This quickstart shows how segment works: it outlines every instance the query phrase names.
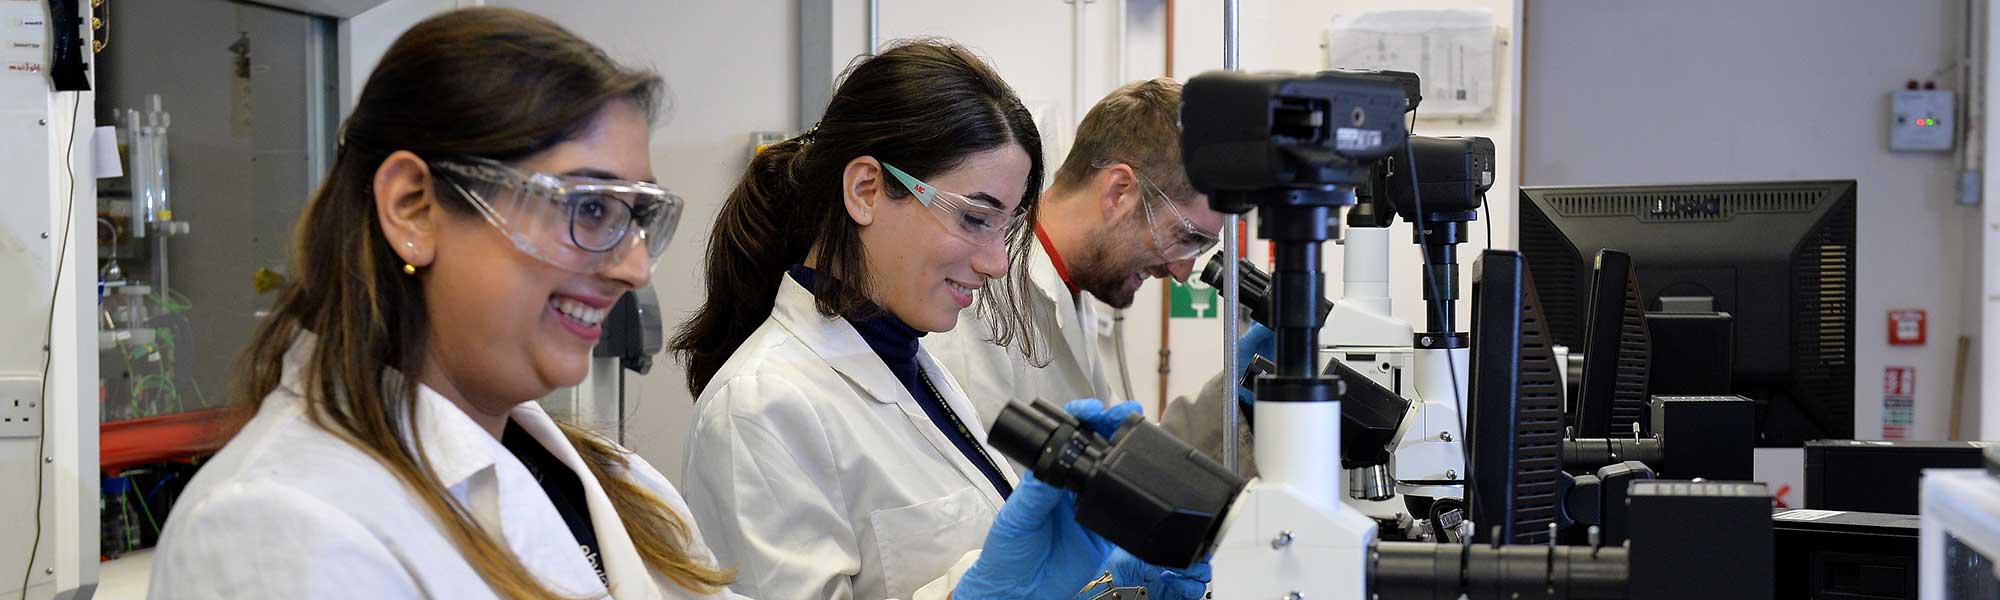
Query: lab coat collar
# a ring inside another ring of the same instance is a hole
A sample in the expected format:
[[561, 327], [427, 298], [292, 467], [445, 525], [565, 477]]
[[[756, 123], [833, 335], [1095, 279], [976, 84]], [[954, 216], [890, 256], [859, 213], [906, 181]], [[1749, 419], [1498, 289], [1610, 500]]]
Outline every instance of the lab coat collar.
[[[491, 531], [506, 532], [505, 519], [482, 509], [504, 505], [496, 498], [465, 497], [470, 490], [464, 483], [496, 465], [499, 455], [510, 451], [453, 403], [427, 386], [417, 383], [414, 433], [422, 442], [422, 452], [443, 486], [452, 490], [470, 505], [476, 519]], [[579, 476], [598, 541], [600, 558], [613, 598], [646, 600], [663, 597], [602, 486], [539, 402], [529, 401], [513, 408], [509, 417]], [[298, 398], [305, 398], [303, 368], [315, 349], [316, 335], [301, 330], [286, 354], [280, 384]], [[383, 377], [402, 381], [402, 375], [392, 370]]]
[[[490, 434], [448, 400], [422, 384], [416, 384], [416, 393], [414, 434], [422, 443], [422, 452], [442, 484], [448, 488], [456, 487], [475, 474], [492, 466], [495, 461], [488, 442], [496, 442]], [[308, 398], [305, 369], [317, 346], [317, 335], [301, 329], [296, 335], [285, 355], [280, 385], [299, 398]], [[384, 372], [385, 390], [412, 383], [392, 369]], [[304, 409], [313, 410], [309, 403]]]
[[[843, 376], [860, 387], [872, 402], [896, 405], [938, 453], [946, 457], [968, 482], [982, 490], [997, 507], [1002, 501], [998, 492], [986, 478], [931, 421], [907, 390], [846, 319], [824, 317], [818, 313], [814, 296], [790, 276], [784, 275], [773, 306], [772, 318], [809, 350]], [[933, 376], [933, 382], [949, 407], [962, 418], [970, 418], [977, 413], [954, 377], [935, 362], [927, 352], [920, 350], [916, 358], [920, 367]], [[971, 427], [975, 440], [997, 462], [1003, 456], [986, 441], [986, 431]], [[1000, 471], [1012, 486], [1019, 482], [1010, 468]]]
[[591, 472], [577, 451], [539, 402], [530, 401], [519, 405], [510, 412], [510, 419], [576, 474], [582, 484], [587, 506], [598, 543], [599, 558], [609, 583], [610, 596], [621, 599], [653, 599], [662, 597], [647, 566], [638, 552], [601, 483]]
[[[844, 319], [823, 316], [818, 311], [815, 297], [789, 275], [784, 275], [773, 306], [772, 317], [814, 353], [842, 375], [860, 385], [871, 399], [877, 402], [892, 404], [910, 398], [909, 393], [854, 327]], [[924, 361], [926, 368], [930, 368], [929, 362]]]
[[1085, 298], [1079, 296], [1085, 292], [1071, 294], [1061, 275], [1057, 270], [1052, 259], [1039, 244], [1031, 244], [1029, 250], [1028, 274], [1034, 289], [1039, 291], [1043, 300], [1054, 313], [1058, 331], [1052, 335], [1044, 334], [1043, 340], [1061, 340], [1064, 351], [1069, 353], [1074, 363], [1084, 369], [1086, 377], [1090, 376], [1094, 346], [1091, 339], [1092, 333], [1086, 329], [1080, 317], [1082, 312], [1090, 309]]

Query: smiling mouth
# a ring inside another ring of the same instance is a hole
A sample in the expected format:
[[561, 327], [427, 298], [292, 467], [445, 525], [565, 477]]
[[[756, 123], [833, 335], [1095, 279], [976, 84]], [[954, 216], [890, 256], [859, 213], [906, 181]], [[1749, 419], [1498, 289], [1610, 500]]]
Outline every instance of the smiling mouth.
[[594, 327], [600, 324], [609, 313], [610, 307], [598, 308], [592, 307], [571, 299], [556, 297], [550, 300], [549, 305], [560, 314], [569, 320], [585, 327]]
[[973, 294], [980, 288], [974, 287], [970, 287], [964, 286], [955, 281], [947, 279], [946, 282], [950, 288], [968, 297], [975, 295]]

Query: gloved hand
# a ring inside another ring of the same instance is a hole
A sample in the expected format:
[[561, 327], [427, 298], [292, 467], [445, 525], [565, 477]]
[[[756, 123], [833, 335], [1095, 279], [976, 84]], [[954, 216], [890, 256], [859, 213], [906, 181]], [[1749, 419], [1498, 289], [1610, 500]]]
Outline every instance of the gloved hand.
[[1101, 537], [1082, 528], [1075, 520], [1073, 493], [1042, 483], [1030, 473], [1024, 475], [993, 521], [978, 559], [957, 582], [950, 596], [956, 600], [1012, 600], [1024, 598], [1069, 598], [1097, 575], [1114, 547]]
[[1099, 399], [1085, 398], [1070, 401], [1063, 407], [1065, 411], [1074, 416], [1093, 432], [1107, 440], [1111, 439], [1129, 415], [1142, 413], [1142, 406], [1135, 401], [1129, 401], [1106, 408]]
[[1105, 570], [1111, 571], [1114, 585], [1118, 587], [1144, 587], [1147, 591], [1147, 598], [1154, 600], [1197, 600], [1203, 597], [1211, 577], [1210, 565], [1204, 560], [1185, 569], [1170, 569], [1149, 564], [1137, 558], [1120, 548], [1116, 548], [1106, 564]]
[[[1238, 339], [1236, 362], [1239, 369], [1248, 369], [1256, 355], [1263, 355], [1266, 359], [1275, 361], [1275, 333], [1260, 323], [1253, 323]], [[1247, 406], [1253, 402], [1252, 390], [1238, 384], [1236, 391], [1239, 401]], [[1232, 380], [1240, 380], [1244, 373], [1240, 372], [1225, 375]]]

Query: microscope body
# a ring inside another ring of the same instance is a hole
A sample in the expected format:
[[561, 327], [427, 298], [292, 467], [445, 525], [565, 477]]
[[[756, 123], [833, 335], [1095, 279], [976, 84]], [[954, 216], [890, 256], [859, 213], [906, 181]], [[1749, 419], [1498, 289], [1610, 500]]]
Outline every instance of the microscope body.
[[1213, 573], [1212, 598], [1276, 598], [1299, 597], [1361, 600], [1367, 597], [1369, 550], [1378, 537], [1376, 521], [1345, 502], [1338, 460], [1309, 460], [1339, 455], [1341, 423], [1339, 401], [1270, 403], [1258, 406], [1260, 418], [1254, 449], [1261, 475], [1246, 486], [1232, 505], [1211, 559]]
[[1254, 389], [1259, 424], [1253, 448], [1261, 476], [1247, 483], [1230, 507], [1214, 549], [1215, 598], [1306, 597], [1360, 600], [1367, 597], [1369, 553], [1377, 534], [1375, 521], [1346, 503], [1341, 466], [1344, 381], [1322, 370], [1319, 335], [1323, 324], [1324, 280], [1320, 263], [1321, 243], [1338, 235], [1341, 208], [1355, 203], [1355, 188], [1368, 180], [1373, 164], [1401, 149], [1408, 134], [1402, 119], [1416, 78], [1410, 74], [1333, 72], [1304, 76], [1218, 72], [1195, 76], [1183, 90], [1182, 152], [1191, 183], [1210, 196], [1212, 208], [1233, 214], [1257, 210], [1260, 237], [1274, 241], [1268, 324], [1276, 337], [1275, 371], [1257, 378]]
[[[1417, 348], [1414, 329], [1408, 322], [1392, 317], [1389, 290], [1391, 238], [1387, 227], [1350, 227], [1343, 242], [1343, 294], [1334, 304], [1320, 338], [1328, 356], [1409, 400], [1409, 410], [1395, 436], [1394, 456], [1383, 474], [1360, 472], [1349, 474], [1350, 490], [1358, 500], [1385, 500], [1396, 494], [1424, 498], [1463, 498], [1464, 450], [1458, 407], [1464, 405], [1469, 355], [1466, 348]], [[1455, 374], [1458, 386], [1450, 379]]]

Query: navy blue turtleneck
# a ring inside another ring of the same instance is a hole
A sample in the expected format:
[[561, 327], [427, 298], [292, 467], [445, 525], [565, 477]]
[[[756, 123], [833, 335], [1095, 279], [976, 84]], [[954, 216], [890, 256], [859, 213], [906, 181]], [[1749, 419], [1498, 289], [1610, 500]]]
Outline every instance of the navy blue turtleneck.
[[[953, 444], [963, 456], [980, 470], [1003, 498], [1009, 497], [1012, 489], [994, 461], [989, 459], [975, 440], [968, 437], [953, 420], [954, 414], [926, 384], [917, 358], [920, 340], [926, 333], [911, 327], [885, 310], [877, 310], [879, 317], [847, 320], [904, 386], [933, 423]], [[815, 271], [803, 265], [795, 265], [788, 271], [790, 276], [809, 291], [814, 290]], [[956, 415], [966, 428], [979, 426], [979, 422], [966, 415]]]

